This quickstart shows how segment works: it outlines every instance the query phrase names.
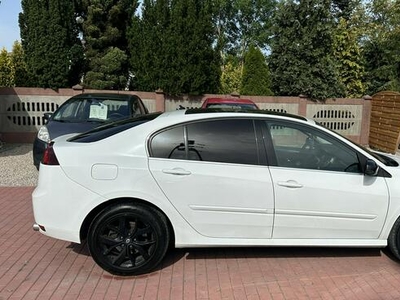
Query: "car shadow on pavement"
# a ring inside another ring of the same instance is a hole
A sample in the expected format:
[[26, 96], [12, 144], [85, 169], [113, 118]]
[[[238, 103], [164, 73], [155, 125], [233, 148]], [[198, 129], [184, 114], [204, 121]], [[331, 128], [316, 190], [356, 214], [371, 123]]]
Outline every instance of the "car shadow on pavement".
[[[151, 273], [160, 271], [173, 265], [183, 259], [189, 260], [204, 259], [238, 259], [261, 258], [329, 258], [342, 257], [346, 258], [359, 257], [381, 257], [383, 254], [394, 262], [399, 263], [399, 260], [393, 257], [388, 249], [372, 248], [322, 247], [216, 247], [210, 248], [197, 248], [169, 249], [165, 257], [159, 266], [154, 269]], [[86, 241], [82, 244], [71, 243], [67, 247], [79, 255], [90, 256]], [[146, 276], [146, 274], [137, 276]]]
[[209, 258], [285, 258], [292, 258], [299, 257], [297, 258], [318, 257], [366, 257], [381, 256], [381, 249], [377, 248], [356, 248], [324, 247], [231, 247], [227, 248], [204, 248], [186, 249], [187, 252], [186, 259]]

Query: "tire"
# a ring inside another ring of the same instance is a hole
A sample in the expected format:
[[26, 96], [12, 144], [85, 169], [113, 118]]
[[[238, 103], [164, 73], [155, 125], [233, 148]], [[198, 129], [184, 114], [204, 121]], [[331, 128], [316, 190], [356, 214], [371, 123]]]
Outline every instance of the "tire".
[[400, 217], [399, 217], [394, 224], [388, 238], [388, 242], [389, 248], [392, 253], [396, 258], [400, 260]]
[[170, 235], [165, 216], [155, 209], [144, 205], [136, 204], [120, 204], [109, 207], [104, 210], [94, 219], [89, 228], [88, 237], [88, 248], [95, 262], [102, 268], [112, 274], [125, 276], [142, 274], [150, 271], [156, 267], [164, 257], [169, 245]]

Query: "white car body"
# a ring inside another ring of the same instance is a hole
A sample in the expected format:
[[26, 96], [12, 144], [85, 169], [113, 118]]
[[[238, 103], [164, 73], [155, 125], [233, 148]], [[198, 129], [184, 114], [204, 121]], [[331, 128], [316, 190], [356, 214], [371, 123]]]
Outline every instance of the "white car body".
[[[264, 165], [252, 165], [192, 160], [157, 158], [150, 155], [149, 145], [151, 137], [161, 129], [198, 120], [222, 118], [252, 118], [262, 120], [293, 120], [286, 116], [249, 113], [230, 113], [186, 114], [182, 110], [163, 114], [153, 120], [98, 141], [89, 143], [69, 142], [70, 135], [57, 138], [53, 148], [60, 165], [40, 165], [38, 186], [32, 194], [35, 222], [41, 225], [40, 232], [51, 237], [81, 244], [83, 225], [86, 219], [97, 207], [123, 199], [137, 199], [142, 203], [149, 203], [165, 215], [171, 225], [174, 236], [175, 247], [244, 246], [334, 246], [385, 247], [394, 224], [400, 215], [400, 167], [386, 165], [363, 148], [324, 128], [318, 127], [319, 131], [336, 139], [366, 158], [373, 161], [390, 176], [372, 176], [359, 173], [338, 172]], [[296, 123], [315, 128], [315, 121], [295, 119]], [[392, 156], [394, 160], [399, 161], [398, 157]]]

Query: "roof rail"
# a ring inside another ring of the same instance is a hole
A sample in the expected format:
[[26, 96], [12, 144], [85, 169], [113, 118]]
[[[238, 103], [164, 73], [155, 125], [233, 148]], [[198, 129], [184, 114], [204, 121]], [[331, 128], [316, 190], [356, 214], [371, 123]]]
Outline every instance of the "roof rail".
[[196, 108], [192, 109], [187, 109], [184, 114], [190, 114], [211, 113], [225, 113], [223, 112], [230, 113], [248, 113], [264, 115], [284, 116], [285, 117], [293, 118], [306, 121], [308, 119], [304, 117], [299, 115], [298, 115], [286, 113], [267, 110], [257, 110], [245, 109], [223, 108]]

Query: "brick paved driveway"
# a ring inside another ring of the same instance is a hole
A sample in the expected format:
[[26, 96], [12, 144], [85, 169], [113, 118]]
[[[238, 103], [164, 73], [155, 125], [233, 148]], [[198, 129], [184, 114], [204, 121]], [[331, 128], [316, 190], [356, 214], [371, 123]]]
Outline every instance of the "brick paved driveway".
[[79, 245], [48, 238], [32, 230], [33, 219], [30, 195], [33, 187], [0, 187], [0, 207], [1, 211], [0, 230], [0, 300], [11, 299], [194, 299], [400, 299], [400, 264], [390, 258], [385, 250], [373, 249], [279, 248], [233, 248], [211, 249], [178, 249], [170, 252], [159, 270], [147, 275], [129, 278], [112, 276], [95, 265], [84, 245]]

